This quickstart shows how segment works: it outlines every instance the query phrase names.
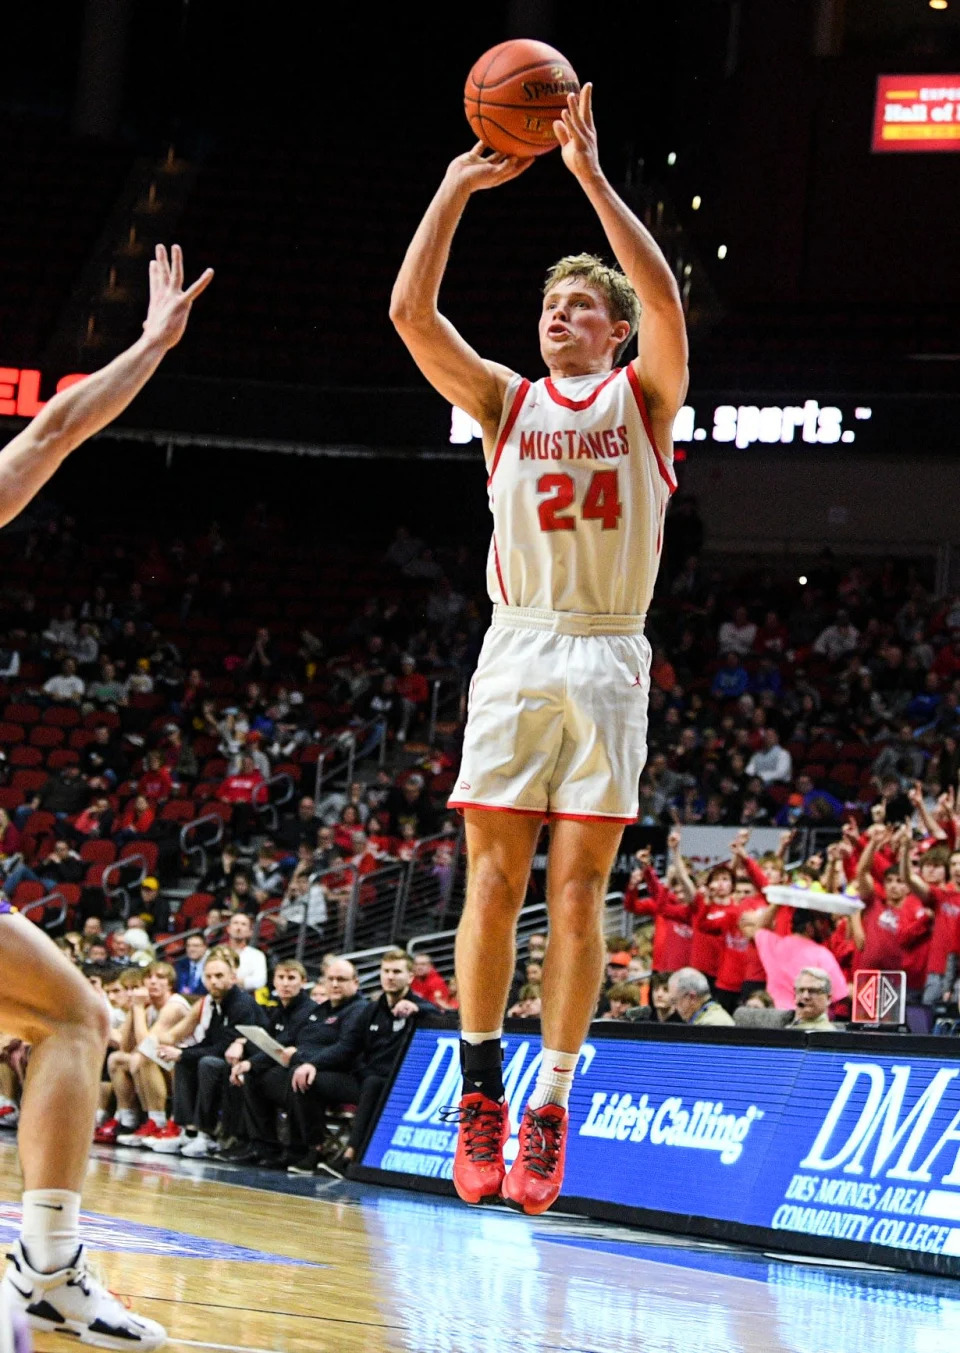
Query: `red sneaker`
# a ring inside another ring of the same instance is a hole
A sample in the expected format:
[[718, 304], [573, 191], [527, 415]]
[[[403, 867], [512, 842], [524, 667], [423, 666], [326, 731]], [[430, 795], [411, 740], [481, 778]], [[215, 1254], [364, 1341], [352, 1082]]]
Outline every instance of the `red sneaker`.
[[127, 1131], [119, 1133], [117, 1139], [117, 1145], [128, 1147], [140, 1147], [149, 1144], [149, 1140], [157, 1136], [160, 1129], [149, 1117], [134, 1131]]
[[568, 1120], [568, 1111], [558, 1105], [548, 1104], [537, 1110], [527, 1107], [520, 1126], [518, 1155], [504, 1181], [502, 1195], [508, 1204], [530, 1215], [537, 1215], [547, 1210], [559, 1195], [563, 1180]]
[[119, 1120], [115, 1118], [111, 1118], [104, 1121], [94, 1132], [93, 1141], [96, 1144], [114, 1145], [121, 1130]]
[[455, 1113], [459, 1124], [458, 1138], [453, 1171], [453, 1181], [459, 1197], [467, 1203], [475, 1204], [499, 1196], [505, 1173], [503, 1147], [509, 1136], [509, 1105], [491, 1100], [477, 1091], [463, 1096]]

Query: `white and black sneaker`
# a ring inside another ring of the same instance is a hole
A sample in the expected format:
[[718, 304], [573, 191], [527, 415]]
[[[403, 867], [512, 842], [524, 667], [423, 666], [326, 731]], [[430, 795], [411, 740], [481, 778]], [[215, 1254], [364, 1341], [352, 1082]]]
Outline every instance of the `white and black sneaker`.
[[3, 1295], [9, 1307], [25, 1316], [29, 1326], [37, 1331], [73, 1334], [84, 1344], [114, 1350], [156, 1350], [167, 1342], [166, 1330], [156, 1322], [131, 1312], [90, 1274], [82, 1245], [72, 1265], [54, 1273], [37, 1272], [30, 1264], [18, 1239], [8, 1257], [10, 1262], [3, 1279]]

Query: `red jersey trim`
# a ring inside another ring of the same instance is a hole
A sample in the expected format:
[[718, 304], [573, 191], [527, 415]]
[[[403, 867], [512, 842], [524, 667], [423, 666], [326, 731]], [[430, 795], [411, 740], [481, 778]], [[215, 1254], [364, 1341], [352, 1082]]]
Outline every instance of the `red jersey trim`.
[[598, 821], [610, 822], [629, 826], [637, 821], [636, 816], [624, 817], [599, 813], [595, 814], [578, 814], [559, 812], [550, 812], [548, 815], [551, 821], [556, 820], [564, 820], [588, 823]]
[[531, 382], [524, 377], [521, 382], [514, 397], [513, 403], [503, 427], [495, 449], [493, 460], [487, 482], [488, 487], [492, 481], [508, 438], [518, 417], [523, 403], [530, 388]]
[[449, 799], [447, 807], [461, 811], [465, 809], [475, 809], [483, 811], [509, 813], [522, 816], [533, 816], [544, 820], [548, 815], [547, 810], [529, 809], [510, 806], [479, 803], [471, 801]]
[[653, 434], [652, 427], [644, 395], [640, 381], [631, 362], [626, 369], [627, 377], [636, 400], [644, 428], [654, 452], [660, 475], [671, 494], [676, 491], [677, 483], [675, 476], [660, 452]]
[[492, 539], [494, 555], [495, 569], [500, 589], [504, 604], [509, 605], [509, 603], [502, 574], [495, 534]]
[[545, 820], [566, 820], [582, 822], [606, 821], [624, 825], [632, 824], [637, 820], [635, 816], [625, 817], [602, 814], [579, 814], [555, 812], [545, 809], [530, 809], [504, 805], [487, 804], [466, 800], [449, 799], [447, 807], [461, 811], [465, 809], [477, 809], [482, 811], [512, 813], [523, 816], [535, 816]]
[[622, 368], [615, 368], [605, 380], [601, 382], [587, 398], [577, 401], [569, 399], [558, 391], [551, 378], [545, 378], [545, 388], [550, 398], [557, 404], [574, 411], [580, 411], [591, 406], [605, 387], [621, 372]]

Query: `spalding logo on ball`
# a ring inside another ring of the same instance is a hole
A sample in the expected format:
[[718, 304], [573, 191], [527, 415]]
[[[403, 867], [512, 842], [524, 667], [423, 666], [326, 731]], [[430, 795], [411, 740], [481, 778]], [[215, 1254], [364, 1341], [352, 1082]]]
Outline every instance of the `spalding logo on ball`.
[[512, 156], [528, 157], [541, 155], [559, 147], [552, 125], [567, 106], [568, 94], [579, 94], [580, 86], [576, 73], [563, 55], [547, 44], [535, 40], [519, 39], [505, 42], [490, 49], [475, 63], [466, 81], [464, 99], [466, 116], [476, 136], [493, 150]]

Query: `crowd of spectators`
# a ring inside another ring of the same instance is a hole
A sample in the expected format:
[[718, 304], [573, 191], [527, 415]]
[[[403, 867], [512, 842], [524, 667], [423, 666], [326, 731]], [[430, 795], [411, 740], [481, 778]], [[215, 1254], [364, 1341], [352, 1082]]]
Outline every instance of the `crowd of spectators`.
[[[459, 823], [443, 807], [455, 749], [427, 745], [433, 680], [442, 679], [453, 714], [482, 626], [462, 591], [463, 551], [438, 555], [402, 527], [371, 564], [323, 554], [285, 550], [282, 527], [258, 506], [236, 529], [234, 545], [216, 523], [192, 541], [172, 537], [136, 554], [133, 541], [81, 540], [76, 522], [55, 519], [23, 538], [3, 538], [8, 584], [0, 608], [0, 877], [6, 897], [60, 936], [81, 934], [88, 918], [103, 920], [109, 956], [118, 958], [130, 920], [138, 915], [151, 942], [196, 927], [214, 938], [233, 913], [272, 914], [271, 939], [307, 920], [319, 942], [332, 946], [341, 938], [356, 881], [390, 865], [422, 860], [441, 894], [451, 880]], [[211, 819], [187, 844], [200, 847], [223, 823], [227, 849], [199, 878], [195, 869], [202, 852], [183, 855], [181, 829], [199, 818]], [[352, 742], [361, 775], [345, 789], [331, 787], [316, 771], [343, 765]], [[317, 604], [310, 575], [325, 570], [341, 584]], [[265, 578], [285, 600], [281, 615]], [[374, 883], [359, 898], [378, 900]], [[183, 905], [184, 881], [196, 891]]]
[[[338, 949], [350, 905], [373, 896], [383, 870], [409, 863], [430, 840], [429, 868], [445, 889], [455, 874], [459, 825], [443, 804], [456, 767], [466, 687], [485, 627], [481, 564], [464, 548], [435, 552], [402, 527], [375, 553], [325, 555], [286, 545], [282, 526], [258, 505], [240, 526], [152, 542], [87, 535], [67, 518], [0, 545], [9, 584], [0, 605], [0, 866], [5, 894], [47, 929], [110, 999], [115, 1032], [98, 1127], [98, 1140], [313, 1169], [350, 1160], [390, 1058], [377, 1036], [425, 1010], [456, 1009], [456, 988], [424, 956], [388, 951], [377, 1002], [363, 999], [351, 960], [329, 954], [315, 986], [287, 939], [308, 926], [320, 951]], [[936, 598], [916, 564], [840, 565], [826, 552], [803, 578], [763, 569], [724, 570], [703, 563], [695, 503], [679, 503], [648, 628], [653, 648], [648, 763], [640, 784], [640, 823], [670, 832], [663, 878], [643, 851], [625, 885], [625, 911], [637, 929], [612, 941], [597, 1018], [707, 1023], [759, 1021], [823, 1029], [849, 1017], [850, 980], [859, 967], [903, 969], [915, 1028], [956, 1009], [960, 865], [955, 791], [960, 765], [960, 598]], [[737, 831], [728, 862], [697, 874], [682, 854], [682, 828], [706, 823]], [[538, 1018], [546, 936], [534, 936], [515, 978], [508, 1014]], [[769, 907], [762, 889], [779, 882], [862, 901], [863, 908]], [[179, 833], [204, 814], [224, 823], [226, 838], [198, 875]], [[0, 1124], [12, 1125], [27, 1049], [11, 1041], [0, 1051]], [[318, 764], [341, 753], [351, 739], [359, 753], [354, 783], [315, 790]], [[780, 853], [756, 860], [747, 849], [750, 829], [773, 824], [783, 829]], [[453, 694], [432, 742], [425, 740], [434, 679]], [[238, 1024], [261, 1026], [282, 1046], [279, 1059], [237, 1034]], [[790, 859], [815, 828], [811, 852]]]

